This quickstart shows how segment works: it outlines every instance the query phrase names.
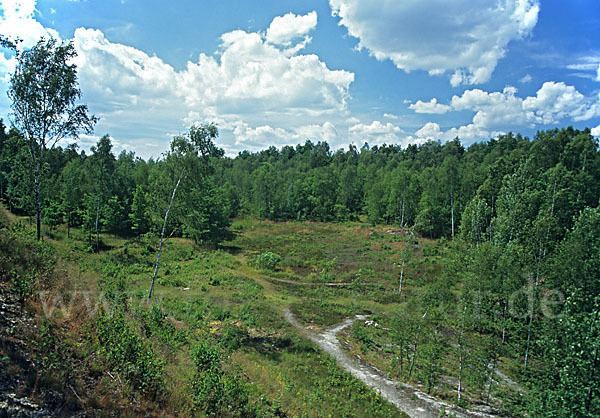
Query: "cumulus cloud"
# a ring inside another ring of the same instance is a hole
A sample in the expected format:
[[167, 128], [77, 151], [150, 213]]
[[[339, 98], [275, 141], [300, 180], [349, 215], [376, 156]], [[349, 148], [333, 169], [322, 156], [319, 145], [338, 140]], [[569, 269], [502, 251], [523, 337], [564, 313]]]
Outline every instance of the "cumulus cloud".
[[325, 141], [334, 146], [338, 143], [339, 137], [337, 129], [333, 123], [327, 121], [320, 125], [316, 124], [304, 125], [288, 128], [275, 127], [268, 125], [264, 125], [253, 128], [243, 122], [238, 122], [233, 130], [235, 141], [235, 147], [231, 148], [238, 150], [243, 149], [253, 151], [263, 150], [266, 146], [272, 146], [281, 147], [285, 145], [295, 145], [310, 140], [314, 142]]
[[[82, 28], [75, 29], [73, 42], [77, 50], [78, 77], [84, 100], [101, 120], [95, 130], [100, 134], [109, 133], [123, 141], [121, 149], [136, 143], [142, 156], [156, 155], [157, 149], [144, 149], [150, 138], [163, 142], [159, 149], [165, 149], [170, 137], [164, 133], [179, 133], [195, 122], [214, 122], [218, 124], [225, 147], [231, 153], [247, 148], [298, 142], [306, 139], [336, 141], [338, 137], [337, 123], [347, 128], [349, 88], [354, 79], [353, 72], [331, 69], [316, 55], [302, 52], [311, 39], [308, 35], [317, 26], [317, 13], [313, 11], [304, 15], [288, 14], [274, 18], [266, 31], [249, 32], [237, 30], [222, 34], [217, 52], [213, 54], [200, 54], [197, 60], [190, 60], [182, 70], [177, 70], [161, 59], [130, 46], [111, 42], [101, 30]], [[24, 38], [23, 47], [30, 47], [42, 36], [59, 36], [56, 32], [41, 25], [36, 19], [36, 0], [1, 0], [2, 35]], [[14, 57], [0, 55], [0, 76], [6, 82], [16, 63]], [[81, 141], [84, 146], [96, 137], [90, 136]]]
[[[233, 143], [229, 148], [233, 151], [252, 145], [262, 136], [262, 145], [278, 144], [300, 138], [298, 132], [302, 130], [315, 132], [315, 126], [323, 126], [323, 118], [346, 118], [346, 104], [354, 74], [343, 70], [331, 70], [317, 55], [298, 53], [304, 42], [279, 44], [307, 31], [311, 24], [299, 25], [293, 35], [278, 35], [276, 44], [268, 40], [269, 34], [237, 30], [223, 34], [218, 51], [214, 55], [200, 54], [198, 61], [189, 61], [183, 70], [178, 71], [160, 59], [129, 46], [111, 42], [98, 30], [80, 28], [75, 31], [74, 42], [79, 54], [77, 59], [80, 83], [91, 109], [98, 109], [107, 129], [114, 128], [117, 123], [133, 126], [144, 125], [145, 130], [176, 130], [195, 122], [215, 121]], [[331, 136], [331, 129], [323, 129], [320, 133], [323, 138]], [[269, 29], [280, 27], [275, 18]], [[309, 15], [297, 17], [303, 23]]]
[[377, 120], [373, 120], [370, 124], [358, 123], [349, 127], [348, 131], [352, 139], [359, 143], [366, 142], [370, 144], [381, 144], [386, 143], [388, 144], [401, 142], [401, 136], [404, 132], [401, 128], [389, 122], [383, 123]]
[[[576, 121], [584, 121], [600, 116], [600, 96], [593, 98], [586, 97], [573, 87], [561, 82], [545, 82], [534, 96], [523, 98], [517, 96], [517, 88], [510, 86], [506, 87], [502, 92], [488, 92], [478, 89], [467, 90], [460, 96], [454, 95], [447, 109], [454, 111], [469, 110], [475, 112], [471, 123], [467, 125], [442, 131], [437, 123], [429, 122], [414, 134], [419, 138], [436, 139], [451, 139], [457, 136], [462, 139], [467, 140], [484, 139], [504, 132], [507, 126], [511, 129], [517, 129], [522, 127], [533, 128], [537, 125], [559, 124], [561, 120], [568, 119]], [[411, 106], [416, 111], [418, 110]]]
[[600, 125], [596, 126], [596, 127], [591, 129], [591, 134], [596, 137], [600, 138]]
[[[0, 0], [0, 10], [2, 13], [0, 16], [0, 34], [5, 37], [14, 40], [18, 38], [22, 41], [18, 45], [19, 48], [29, 48], [36, 44], [41, 37], [47, 38], [52, 37], [59, 39], [59, 35], [55, 30], [45, 27], [34, 18], [35, 13], [36, 0]], [[8, 74], [12, 73], [16, 67], [17, 60], [9, 53], [0, 52], [0, 80], [6, 84], [9, 79]]]
[[460, 140], [469, 142], [479, 140], [484, 140], [498, 135], [503, 132], [495, 131], [489, 131], [486, 129], [479, 127], [472, 123], [467, 125], [458, 127], [459, 128], [453, 127], [443, 132], [440, 125], [434, 122], [428, 122], [420, 129], [415, 132], [415, 137], [409, 137], [409, 142], [414, 143], [421, 143], [430, 140], [436, 140], [449, 141], [458, 137]]
[[18, 38], [22, 40], [20, 47], [32, 47], [42, 37], [53, 37], [58, 39], [59, 35], [55, 30], [45, 27], [34, 18], [36, 2], [36, 0], [0, 0], [0, 8], [2, 11], [0, 18], [0, 31], [3, 36], [13, 39]]
[[417, 113], [434, 114], [443, 114], [451, 110], [451, 106], [438, 103], [437, 98], [433, 98], [428, 102], [424, 102], [420, 100], [413, 104], [409, 105], [409, 108], [413, 110]]
[[313, 11], [305, 15], [296, 15], [292, 13], [289, 13], [283, 16], [275, 17], [267, 30], [266, 39], [269, 43], [281, 45], [290, 45], [292, 40], [305, 36], [317, 26], [317, 13]]
[[440, 137], [441, 133], [440, 125], [434, 122], [428, 122], [420, 129], [415, 132], [415, 135], [419, 138], [432, 139], [437, 139]]
[[333, 15], [340, 17], [340, 24], [346, 27], [350, 35], [359, 39], [358, 47], [366, 49], [379, 60], [390, 59], [398, 68], [406, 71], [417, 70], [426, 70], [432, 75], [439, 75], [449, 71], [453, 72], [450, 80], [452, 85], [484, 83], [489, 80], [498, 62], [504, 55], [509, 42], [527, 36], [536, 25], [539, 11], [538, 0], [506, 0], [495, 2], [487, 0], [429, 0], [426, 5], [419, 0], [329, 0]]
[[212, 56], [201, 54], [197, 62], [189, 62], [184, 70], [177, 71], [157, 57], [149, 55], [132, 47], [111, 42], [98, 30], [78, 28], [75, 33], [75, 45], [79, 53], [78, 63], [81, 82], [96, 93], [98, 100], [121, 101], [123, 105], [134, 105], [141, 100], [158, 106], [177, 97], [190, 109], [197, 109], [209, 117], [243, 113], [301, 111], [316, 113], [344, 109], [348, 95], [348, 89], [354, 78], [353, 73], [341, 70], [331, 70], [315, 55], [296, 55], [289, 57], [280, 49], [270, 44], [258, 33], [248, 33], [240, 30], [223, 34], [219, 52]]

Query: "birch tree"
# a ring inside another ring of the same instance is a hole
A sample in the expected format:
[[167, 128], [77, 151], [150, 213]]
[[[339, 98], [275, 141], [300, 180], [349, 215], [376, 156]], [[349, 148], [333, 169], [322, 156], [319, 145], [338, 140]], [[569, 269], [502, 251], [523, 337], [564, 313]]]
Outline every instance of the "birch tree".
[[177, 192], [181, 185], [192, 172], [194, 182], [201, 182], [203, 177], [210, 173], [210, 158], [222, 156], [224, 152], [215, 145], [213, 141], [218, 135], [217, 127], [213, 124], [205, 124], [196, 126], [192, 126], [186, 134], [177, 136], [171, 141], [170, 150], [165, 157], [165, 163], [173, 175], [172, 180], [172, 187], [170, 191], [161, 230], [156, 262], [148, 298], [149, 302], [151, 299], [157, 275], [169, 218]]
[[66, 138], [77, 138], [79, 132], [91, 133], [98, 118], [89, 115], [87, 105], [77, 104], [82, 92], [78, 87], [76, 66], [72, 62], [77, 54], [72, 43], [60, 43], [56, 40], [42, 38], [35, 46], [17, 55], [17, 66], [10, 80], [8, 95], [12, 101], [10, 118], [13, 126], [21, 132], [28, 144], [34, 175], [34, 188], [36, 211], [36, 223], [37, 239], [41, 240], [41, 220], [42, 206], [40, 200], [40, 187], [46, 151], [54, 147], [59, 140]]

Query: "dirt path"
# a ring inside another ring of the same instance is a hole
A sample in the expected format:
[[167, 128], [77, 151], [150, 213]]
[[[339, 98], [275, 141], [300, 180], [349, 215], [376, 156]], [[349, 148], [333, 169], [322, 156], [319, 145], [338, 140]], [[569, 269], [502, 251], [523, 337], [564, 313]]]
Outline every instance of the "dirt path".
[[466, 410], [439, 400], [410, 385], [386, 378], [382, 371], [361, 359], [352, 357], [343, 350], [336, 334], [343, 329], [352, 325], [355, 320], [365, 320], [364, 316], [358, 315], [354, 318], [350, 318], [338, 325], [319, 333], [313, 332], [300, 323], [289, 309], [284, 309], [285, 319], [337, 360], [341, 367], [377, 391], [386, 399], [411, 417], [416, 418], [423, 418], [440, 417], [443, 410], [458, 418], [485, 417], [495, 417], [485, 413]]

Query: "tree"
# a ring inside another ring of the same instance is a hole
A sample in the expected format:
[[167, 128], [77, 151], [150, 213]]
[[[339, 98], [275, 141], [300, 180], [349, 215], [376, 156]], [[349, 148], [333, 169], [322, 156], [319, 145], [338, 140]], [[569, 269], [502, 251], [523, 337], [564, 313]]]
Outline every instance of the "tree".
[[145, 234], [149, 229], [149, 222], [147, 212], [147, 208], [148, 204], [146, 194], [141, 186], [137, 185], [133, 195], [131, 207], [131, 212], [128, 214], [132, 225], [132, 231], [137, 235]]
[[19, 54], [17, 58], [18, 62], [14, 73], [11, 77], [8, 94], [12, 102], [12, 123], [23, 135], [28, 145], [35, 179], [35, 190], [37, 239], [41, 240], [41, 219], [40, 184], [46, 150], [53, 148], [59, 140], [68, 137], [76, 138], [81, 130], [90, 134], [97, 119], [93, 116], [88, 115], [88, 106], [76, 103], [81, 95], [77, 82], [76, 67], [72, 62], [77, 53], [72, 43], [59, 43], [54, 39], [47, 39], [42, 38], [34, 47]]
[[[105, 135], [91, 148], [92, 154], [86, 161], [88, 166], [87, 171], [90, 176], [89, 183], [90, 190], [96, 197], [96, 213], [94, 227], [96, 235], [96, 251], [99, 252], [99, 227], [101, 220], [101, 208], [108, 200], [112, 196], [114, 187], [115, 162], [115, 158], [112, 152], [112, 144], [109, 135]], [[105, 223], [103, 218], [102, 223]]]
[[66, 216], [67, 226], [67, 235], [70, 239], [70, 228], [75, 225], [79, 225], [81, 221], [78, 214], [83, 198], [83, 192], [80, 184], [83, 173], [82, 161], [78, 158], [70, 161], [66, 164], [61, 173], [61, 181], [62, 187], [61, 192], [62, 210]]
[[148, 299], [151, 300], [154, 285], [158, 271], [165, 233], [168, 220], [178, 188], [189, 172], [193, 172], [197, 182], [198, 176], [203, 177], [211, 172], [210, 158], [215, 157], [223, 157], [224, 151], [216, 146], [212, 141], [217, 137], [218, 133], [217, 127], [213, 124], [205, 124], [197, 126], [192, 126], [187, 134], [177, 136], [171, 141], [170, 148], [170, 152], [167, 154], [165, 163], [173, 174], [173, 188], [170, 194], [170, 198], [167, 206], [161, 231], [158, 253]]
[[564, 305], [557, 303], [547, 304], [545, 315], [554, 317], [553, 321], [545, 321], [540, 343], [542, 365], [532, 396], [532, 408], [535, 412], [534, 416], [568, 416], [589, 417], [600, 416], [600, 282], [598, 278], [600, 267], [600, 210], [596, 208], [586, 208], [579, 216], [573, 229], [561, 243], [548, 274], [549, 285], [554, 287], [556, 294], [562, 294], [566, 299]]

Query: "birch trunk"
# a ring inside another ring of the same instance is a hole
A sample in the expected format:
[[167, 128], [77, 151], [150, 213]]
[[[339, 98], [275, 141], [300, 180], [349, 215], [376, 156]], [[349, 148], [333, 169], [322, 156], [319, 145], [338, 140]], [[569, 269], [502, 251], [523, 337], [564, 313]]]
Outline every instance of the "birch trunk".
[[98, 254], [99, 250], [99, 230], [98, 226], [99, 220], [100, 197], [100, 195], [98, 195], [97, 202], [97, 207], [95, 224], [96, 236], [96, 251]]
[[400, 295], [402, 293], [402, 289], [403, 275], [405, 263], [405, 258], [403, 258], [402, 263], [401, 271], [400, 276], [399, 287], [399, 291]]
[[464, 337], [465, 319], [467, 307], [466, 302], [463, 311], [463, 315], [462, 319], [461, 330], [459, 336], [459, 366], [458, 375], [457, 398], [457, 402], [460, 402], [461, 398], [462, 384], [462, 377], [463, 359], [464, 341]]
[[36, 229], [37, 241], [41, 240], [41, 208], [39, 188], [40, 178], [40, 163], [41, 162], [37, 161], [35, 167], [36, 174], [35, 175], [35, 188], [36, 210]]
[[454, 208], [453, 199], [451, 196], [451, 215], [452, 233], [452, 238], [454, 238]]
[[157, 273], [159, 268], [159, 264], [162, 251], [164, 236], [165, 231], [169, 213], [171, 209], [174, 198], [179, 185], [184, 173], [183, 171], [182, 171], [174, 188], [172, 194], [169, 204], [166, 211], [161, 233], [158, 253], [154, 271], [151, 285], [148, 298], [149, 303], [151, 299]]

